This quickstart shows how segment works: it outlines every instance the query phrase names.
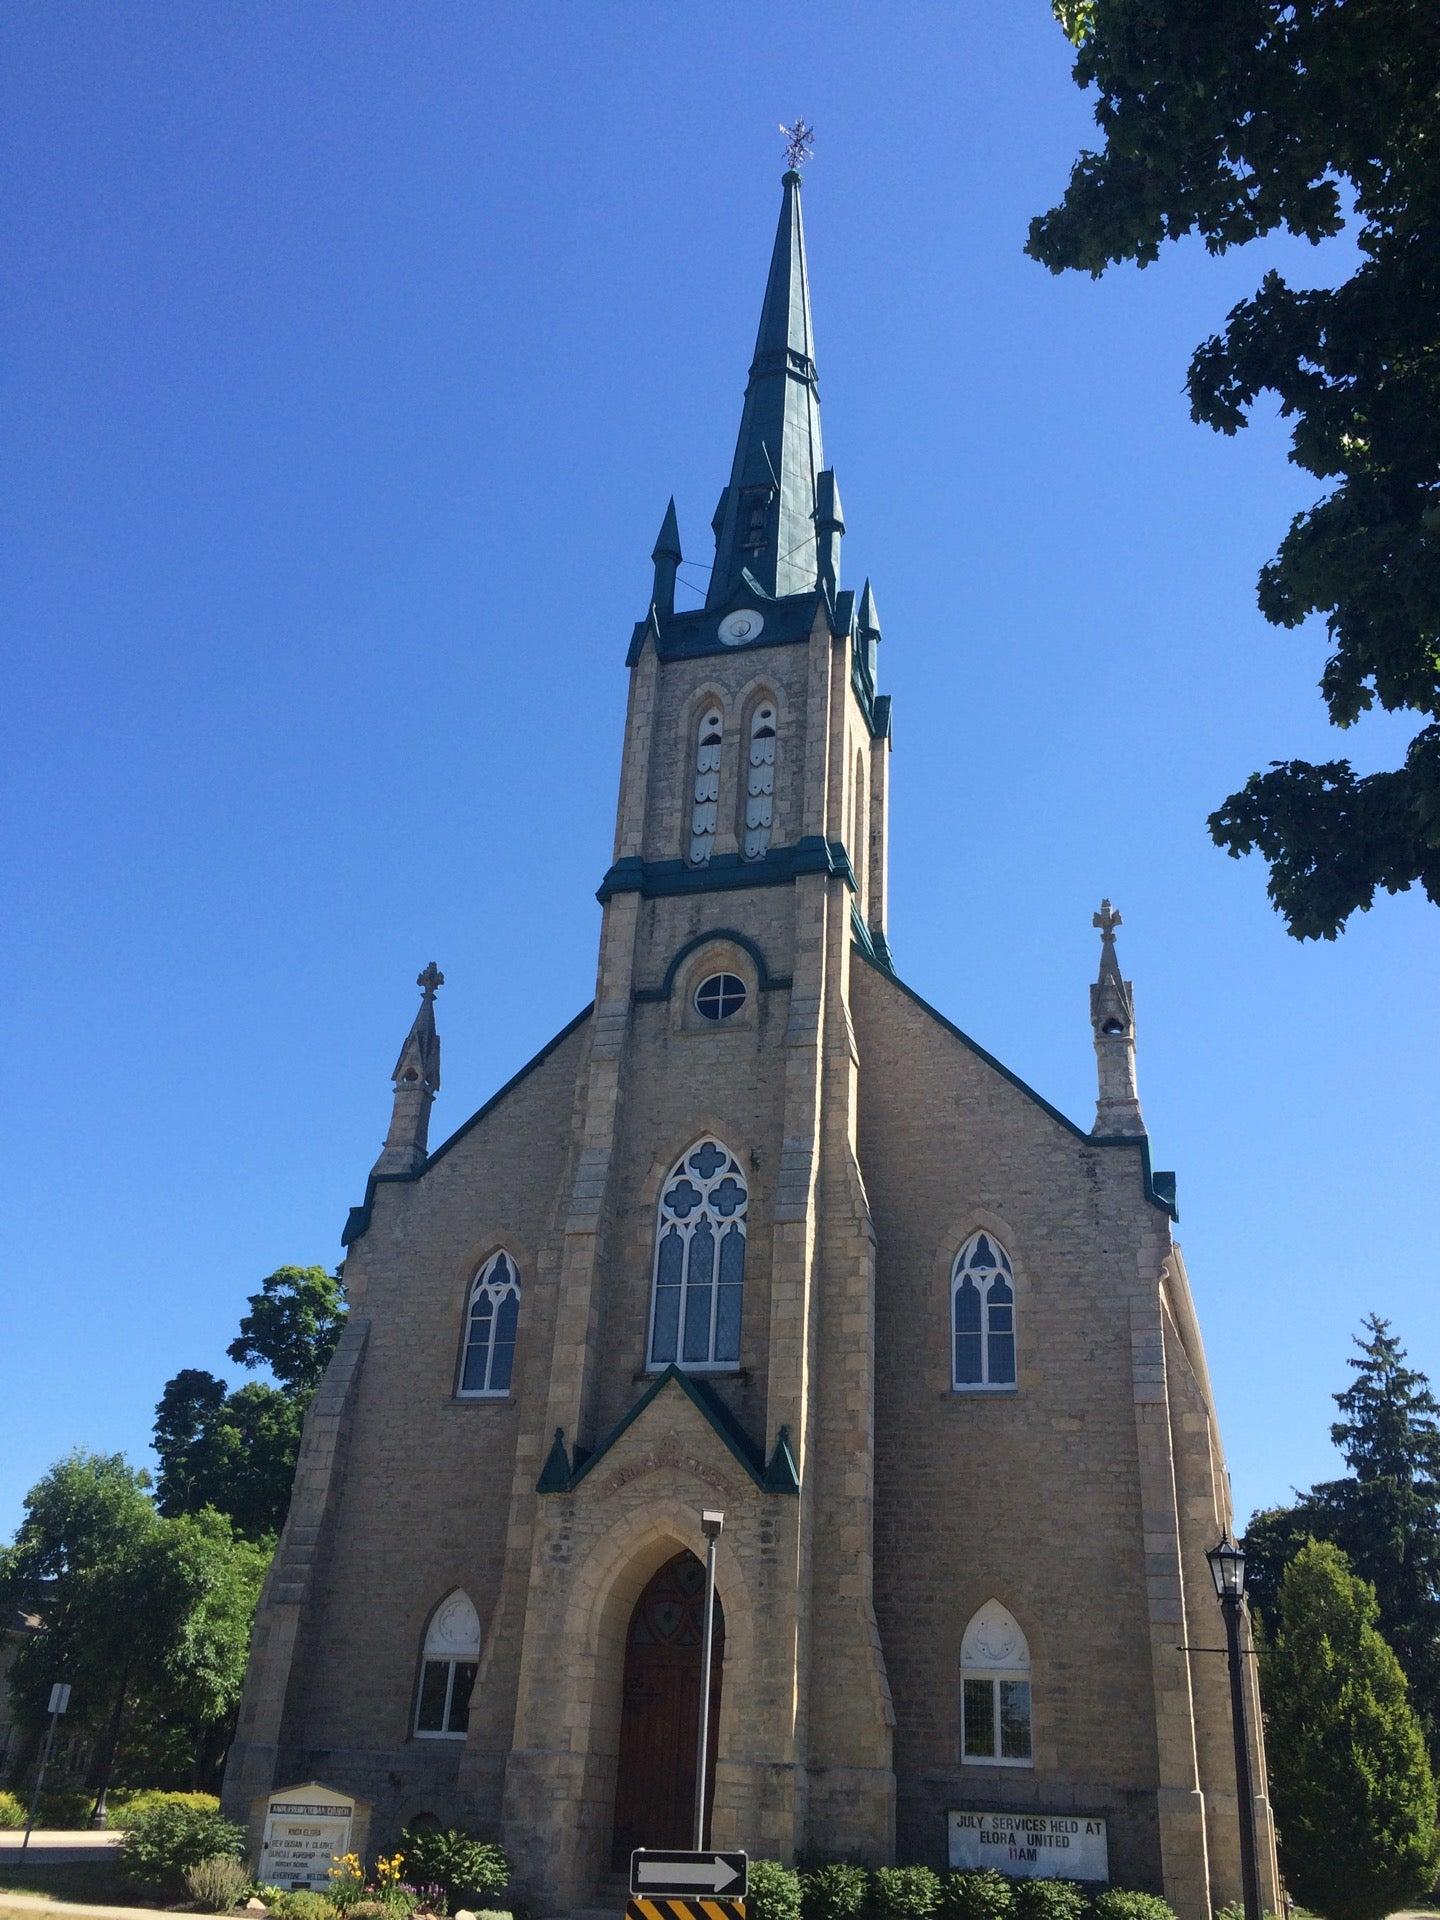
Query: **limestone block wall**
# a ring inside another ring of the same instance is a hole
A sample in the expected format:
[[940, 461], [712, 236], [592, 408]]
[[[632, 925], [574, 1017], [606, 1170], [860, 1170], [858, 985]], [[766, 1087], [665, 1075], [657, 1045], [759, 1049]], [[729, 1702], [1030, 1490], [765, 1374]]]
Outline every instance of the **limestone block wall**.
[[[860, 1157], [877, 1229], [875, 1600], [895, 1704], [899, 1856], [942, 1863], [947, 1807], [1087, 1810], [1108, 1816], [1114, 1878], [1159, 1890], [1163, 1877], [1157, 1818], [1158, 1775], [1140, 1483], [1132, 1386], [1131, 1299], [1157, 1286], [1166, 1222], [1144, 1196], [1138, 1150], [1096, 1147], [1070, 1130], [873, 968], [856, 966], [852, 995], [861, 1062]], [[960, 1641], [972, 1613], [991, 1596], [1010, 1608], [1028, 1637], [1032, 1657], [1034, 1768], [960, 1765]], [[953, 1255], [977, 1227], [998, 1235], [1015, 1263], [1019, 1386], [1014, 1393], [955, 1393], [951, 1387], [949, 1284]]]
[[[351, 1408], [344, 1477], [324, 1518], [329, 1543], [326, 1575], [305, 1594], [306, 1658], [296, 1661], [286, 1699], [280, 1771], [324, 1779], [374, 1801], [377, 1839], [420, 1810], [497, 1822], [505, 1755], [509, 1748], [521, 1624], [501, 1607], [507, 1545], [528, 1524], [525, 1506], [512, 1504], [514, 1481], [533, 1489], [542, 1462], [556, 1274], [552, 1215], [570, 1151], [574, 1089], [589, 1036], [582, 1025], [413, 1183], [378, 1186], [370, 1229], [352, 1249], [345, 1270], [354, 1313], [369, 1323], [369, 1345]], [[457, 1585], [469, 1593], [481, 1619], [483, 1726], [466, 1742], [418, 1738], [411, 1729], [425, 1627], [436, 1604]], [[480, 1263], [501, 1244], [517, 1258], [522, 1291], [512, 1393], [503, 1400], [455, 1399], [467, 1285]], [[468, 1805], [461, 1809], [458, 1775], [466, 1764]]]

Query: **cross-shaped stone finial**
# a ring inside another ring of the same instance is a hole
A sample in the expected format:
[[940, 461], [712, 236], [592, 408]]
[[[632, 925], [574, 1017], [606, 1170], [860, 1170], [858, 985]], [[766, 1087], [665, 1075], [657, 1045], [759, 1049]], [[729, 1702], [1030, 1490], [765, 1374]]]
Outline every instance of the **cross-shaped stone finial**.
[[1115, 928], [1122, 924], [1122, 917], [1118, 910], [1112, 908], [1110, 901], [1106, 898], [1102, 902], [1101, 909], [1092, 916], [1092, 925], [1101, 931], [1103, 941], [1107, 943], [1113, 942]]
[[424, 1000], [432, 999], [436, 990], [445, 983], [445, 977], [435, 962], [431, 961], [417, 977], [417, 985], [421, 987]]

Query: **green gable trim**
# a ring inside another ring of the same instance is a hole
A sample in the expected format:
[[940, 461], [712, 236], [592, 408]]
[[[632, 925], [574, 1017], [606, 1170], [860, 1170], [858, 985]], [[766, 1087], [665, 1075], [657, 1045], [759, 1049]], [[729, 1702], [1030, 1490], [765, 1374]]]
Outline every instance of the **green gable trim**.
[[682, 860], [646, 861], [631, 855], [612, 864], [595, 895], [602, 904], [618, 893], [638, 892], [647, 899], [786, 884], [802, 874], [817, 872], [841, 877], [853, 892], [856, 884], [851, 860], [843, 843], [816, 835], [803, 838], [793, 846], [773, 849], [757, 860], [744, 860], [738, 853], [714, 855], [704, 866], [692, 866]]
[[867, 960], [888, 973], [894, 974], [893, 964], [887, 942], [882, 934], [876, 934], [862, 918], [852, 898], [851, 907], [851, 928], [853, 942]]
[[572, 1492], [662, 1391], [673, 1382], [686, 1395], [755, 1484], [763, 1490], [789, 1495], [799, 1493], [799, 1477], [789, 1445], [788, 1429], [783, 1429], [768, 1467], [762, 1449], [747, 1432], [722, 1397], [703, 1375], [688, 1374], [673, 1364], [661, 1372], [630, 1409], [588, 1454], [576, 1448], [573, 1468], [566, 1461], [563, 1431], [558, 1430], [535, 1490], [540, 1493]]
[[976, 1056], [986, 1063], [1078, 1140], [1095, 1147], [1140, 1149], [1145, 1199], [1178, 1222], [1175, 1174], [1152, 1172], [1148, 1138], [1144, 1135], [1097, 1135], [1085, 1131], [916, 992], [856, 942], [857, 954]]
[[711, 942], [727, 941], [747, 953], [755, 965], [758, 991], [789, 990], [793, 984], [791, 975], [771, 975], [762, 950], [754, 940], [734, 929], [719, 927], [700, 933], [680, 947], [671, 960], [660, 988], [635, 988], [631, 999], [638, 1004], [664, 1002], [671, 998], [679, 969], [691, 953]]
[[410, 1173], [370, 1174], [362, 1203], [350, 1209], [341, 1238], [342, 1246], [348, 1248], [361, 1238], [369, 1228], [376, 1189], [381, 1184], [411, 1183], [420, 1179], [568, 1039], [574, 1034], [593, 1012], [593, 1001], [558, 1033], [485, 1103], [431, 1153], [420, 1168]]

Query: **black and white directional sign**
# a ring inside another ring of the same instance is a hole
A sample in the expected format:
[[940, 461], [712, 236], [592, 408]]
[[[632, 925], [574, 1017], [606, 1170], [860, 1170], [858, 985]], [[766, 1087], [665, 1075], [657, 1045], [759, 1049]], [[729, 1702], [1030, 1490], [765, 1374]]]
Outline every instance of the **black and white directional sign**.
[[635, 1896], [744, 1898], [748, 1885], [748, 1855], [743, 1852], [680, 1852], [638, 1849], [631, 1854], [630, 1892]]

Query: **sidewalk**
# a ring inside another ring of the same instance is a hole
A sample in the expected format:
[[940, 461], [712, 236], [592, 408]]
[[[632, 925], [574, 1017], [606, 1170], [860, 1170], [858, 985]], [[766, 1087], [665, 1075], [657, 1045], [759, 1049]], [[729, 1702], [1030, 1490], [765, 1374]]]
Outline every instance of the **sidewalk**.
[[0, 1867], [16, 1867], [23, 1862], [47, 1865], [91, 1860], [118, 1847], [124, 1836], [116, 1830], [49, 1830], [36, 1827], [31, 1836], [28, 1848], [22, 1854], [23, 1830], [0, 1830]]
[[0, 1892], [0, 1914], [17, 1911], [30, 1913], [43, 1912], [47, 1915], [96, 1916], [100, 1920], [185, 1920], [184, 1916], [138, 1907], [101, 1905], [57, 1900], [38, 1894]]

